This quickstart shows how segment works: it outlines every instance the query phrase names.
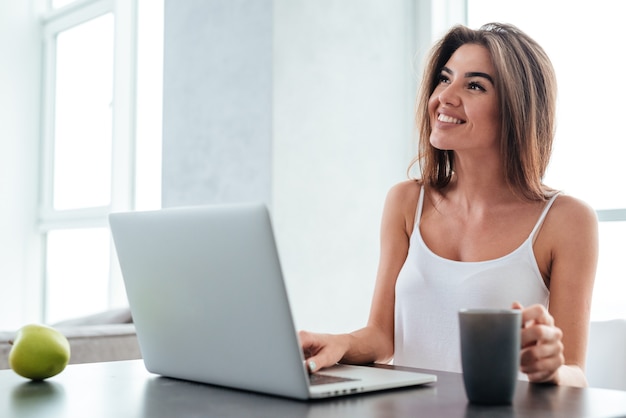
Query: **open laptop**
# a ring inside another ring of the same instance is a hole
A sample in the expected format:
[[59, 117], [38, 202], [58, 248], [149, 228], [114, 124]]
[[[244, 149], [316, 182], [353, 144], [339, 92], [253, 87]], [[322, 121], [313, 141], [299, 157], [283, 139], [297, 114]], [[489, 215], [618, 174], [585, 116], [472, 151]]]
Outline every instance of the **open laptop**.
[[143, 358], [148, 371], [165, 376], [234, 388], [300, 399], [319, 398], [422, 384], [437, 381], [434, 375], [362, 366], [340, 365], [319, 371], [316, 381], [328, 376], [332, 383], [316, 384], [310, 380], [295, 327], [281, 270], [268, 210], [263, 204], [236, 204], [165, 209], [153, 211], [114, 213], [109, 216], [109, 221]]

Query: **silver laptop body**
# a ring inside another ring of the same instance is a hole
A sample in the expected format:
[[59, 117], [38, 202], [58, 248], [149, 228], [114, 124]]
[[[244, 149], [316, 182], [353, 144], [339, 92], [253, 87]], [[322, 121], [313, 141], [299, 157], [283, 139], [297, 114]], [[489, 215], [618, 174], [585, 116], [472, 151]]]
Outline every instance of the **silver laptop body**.
[[295, 328], [282, 275], [268, 211], [263, 204], [237, 204], [164, 209], [155, 211], [114, 213], [109, 216], [109, 221], [143, 358], [148, 371], [165, 376], [299, 399], [318, 398], [430, 383], [437, 379], [433, 375], [381, 369], [363, 366], [338, 366], [321, 371], [323, 375], [344, 376], [352, 380], [327, 384], [311, 385]]

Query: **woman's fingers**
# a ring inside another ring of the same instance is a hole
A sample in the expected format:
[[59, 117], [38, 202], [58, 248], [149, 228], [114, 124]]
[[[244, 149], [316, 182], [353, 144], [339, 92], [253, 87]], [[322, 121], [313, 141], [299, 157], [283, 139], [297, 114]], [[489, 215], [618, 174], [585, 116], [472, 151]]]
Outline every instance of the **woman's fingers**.
[[338, 362], [341, 356], [334, 352], [333, 348], [336, 344], [332, 345], [333, 336], [328, 334], [320, 334], [303, 331], [299, 331], [299, 337], [305, 360], [305, 366], [310, 373], [314, 373], [321, 369], [332, 365]]
[[533, 305], [523, 309], [520, 304], [517, 309], [522, 309], [522, 318], [523, 328], [521, 334], [520, 370], [528, 375], [530, 381], [535, 382], [541, 382], [550, 380], [564, 362], [562, 338], [562, 333], [561, 329], [555, 326], [553, 318], [544, 306], [540, 305]]
[[523, 309], [522, 310], [522, 322], [524, 325], [532, 323], [542, 324], [552, 326], [554, 326], [554, 320], [552, 316], [548, 311], [543, 305], [536, 304]]
[[522, 320], [521, 343], [522, 349], [520, 355], [520, 370], [528, 375], [530, 382], [543, 382], [551, 380], [565, 361], [563, 353], [564, 349], [562, 341], [562, 330], [555, 326], [554, 318], [544, 306], [537, 304], [524, 308], [519, 302], [514, 302], [511, 308], [522, 310]]
[[522, 349], [520, 356], [521, 367], [523, 372], [528, 373], [536, 371], [546, 366], [554, 366], [559, 367], [564, 362], [563, 353], [563, 346], [561, 341], [558, 340], [548, 344], [541, 344], [535, 345]]
[[521, 335], [521, 346], [524, 348], [539, 344], [548, 344], [561, 341], [562, 337], [562, 332], [560, 328], [553, 326], [538, 324], [533, 324], [523, 328]]

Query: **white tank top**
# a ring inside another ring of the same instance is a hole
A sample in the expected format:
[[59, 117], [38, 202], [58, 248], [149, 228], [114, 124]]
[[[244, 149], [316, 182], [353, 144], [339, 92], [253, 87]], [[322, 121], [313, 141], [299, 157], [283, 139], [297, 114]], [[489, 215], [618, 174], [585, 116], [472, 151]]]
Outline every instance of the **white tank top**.
[[414, 227], [406, 260], [397, 278], [395, 297], [395, 343], [394, 364], [398, 365], [447, 371], [461, 372], [458, 320], [458, 311], [463, 308], [510, 308], [514, 300], [525, 306], [539, 303], [548, 308], [549, 292], [543, 280], [533, 252], [534, 238], [558, 194], [550, 199], [529, 236], [516, 250], [500, 258], [478, 262], [462, 262], [446, 259], [435, 254], [427, 247], [422, 238], [419, 227], [424, 197], [424, 187], [422, 187], [417, 207]]

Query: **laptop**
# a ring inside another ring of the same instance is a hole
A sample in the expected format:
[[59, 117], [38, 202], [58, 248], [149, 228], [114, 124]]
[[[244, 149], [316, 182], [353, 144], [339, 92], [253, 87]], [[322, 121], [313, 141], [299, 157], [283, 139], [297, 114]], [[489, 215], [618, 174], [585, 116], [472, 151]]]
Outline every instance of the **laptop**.
[[[152, 211], [113, 213], [109, 215], [109, 222], [143, 359], [147, 370], [158, 375], [238, 389], [304, 400], [418, 385], [437, 381], [434, 375], [363, 366], [339, 365], [317, 372], [312, 381], [307, 370], [290, 308], [268, 210], [263, 203], [171, 208]], [[328, 379], [330, 383], [316, 382]]]

